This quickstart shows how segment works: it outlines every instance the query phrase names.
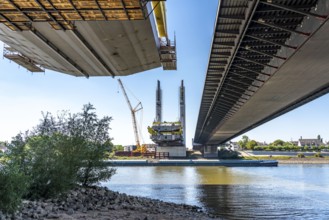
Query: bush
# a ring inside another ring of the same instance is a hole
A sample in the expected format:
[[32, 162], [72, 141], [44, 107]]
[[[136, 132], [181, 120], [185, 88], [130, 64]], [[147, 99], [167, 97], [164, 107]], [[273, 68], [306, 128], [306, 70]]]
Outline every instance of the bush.
[[301, 153], [300, 153], [296, 155], [298, 156], [296, 157], [301, 158], [305, 158], [305, 155]]
[[263, 151], [263, 149], [264, 151], [263, 146], [255, 146], [254, 149], [256, 151]]
[[12, 214], [18, 209], [21, 203], [21, 201], [23, 197], [27, 191], [28, 182], [28, 178], [22, 173], [20, 172], [18, 168], [10, 165], [1, 165], [0, 163], [0, 210], [5, 213]]
[[317, 153], [316, 154], [315, 152], [314, 157], [321, 158], [324, 156], [319, 152]]
[[32, 178], [29, 190], [29, 196], [33, 198], [40, 198], [38, 197], [48, 198], [69, 190], [75, 186], [77, 177], [77, 173], [81, 165], [79, 149], [74, 143], [74, 142], [67, 137], [59, 133], [47, 136], [37, 136], [29, 138], [28, 144], [31, 148], [33, 160], [29, 163], [30, 169], [28, 173]]
[[222, 149], [218, 150], [218, 158], [221, 159], [238, 159], [240, 158], [238, 152], [236, 151], [229, 150], [225, 149]]
[[11, 163], [16, 165], [24, 174], [31, 177], [28, 192], [29, 198], [47, 198], [52, 197], [71, 189], [77, 184], [88, 186], [107, 180], [115, 173], [115, 169], [109, 167], [102, 161], [108, 157], [108, 153], [112, 145], [108, 132], [111, 119], [110, 117], [105, 117], [99, 120], [94, 110], [96, 109], [90, 104], [84, 106], [82, 113], [73, 114], [69, 114], [65, 112], [57, 117], [53, 117], [50, 113], [44, 114], [40, 124], [31, 132], [17, 135], [8, 147], [9, 150], [8, 157]]

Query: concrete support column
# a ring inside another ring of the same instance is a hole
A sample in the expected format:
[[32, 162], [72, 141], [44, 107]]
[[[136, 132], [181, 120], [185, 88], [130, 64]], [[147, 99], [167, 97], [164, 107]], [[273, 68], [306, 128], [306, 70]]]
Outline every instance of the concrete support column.
[[184, 84], [182, 79], [181, 84], [179, 91], [179, 96], [180, 114], [180, 121], [182, 125], [183, 132], [182, 134], [183, 138], [182, 145], [185, 146], [186, 146], [186, 132], [185, 128], [186, 124], [185, 120], [186, 122], [185, 116], [186, 118], [185, 111], [185, 89]]
[[206, 145], [207, 146], [203, 146], [203, 157], [206, 158], [218, 158], [218, 146]]

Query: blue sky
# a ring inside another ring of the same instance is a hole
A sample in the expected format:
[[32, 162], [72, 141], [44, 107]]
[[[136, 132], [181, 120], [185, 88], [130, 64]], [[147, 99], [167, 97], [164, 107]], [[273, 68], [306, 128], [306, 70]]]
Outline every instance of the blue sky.
[[[110, 134], [115, 144], [135, 144], [132, 123], [130, 112], [116, 79], [110, 77], [88, 78], [79, 78], [47, 70], [43, 73], [31, 73], [6, 59], [0, 59], [0, 141], [9, 140], [19, 132], [30, 129], [38, 123], [41, 116], [41, 111], [48, 111], [54, 114], [61, 110], [80, 111], [84, 103], [91, 103], [96, 107], [98, 116], [108, 115], [113, 117]], [[178, 71], [164, 71], [160, 68], [121, 78], [128, 91], [133, 106], [138, 103], [134, 96], [140, 100], [144, 106], [141, 124], [141, 114], [137, 115], [145, 143], [150, 143], [146, 127], [152, 124], [155, 116], [155, 97], [156, 81], [160, 79], [163, 92], [163, 120], [170, 121], [177, 120], [179, 112], [178, 99], [178, 90], [181, 80], [184, 80], [186, 91], [187, 137], [187, 147], [191, 148], [191, 140], [194, 135], [209, 56], [218, 1], [214, 0], [207, 0], [207, 3], [197, 0], [170, 0], [166, 1], [168, 29], [171, 39], [176, 32], [178, 63]], [[271, 142], [279, 138], [285, 140], [297, 140], [301, 135], [305, 138], [312, 138], [320, 134], [325, 140], [329, 140], [328, 124], [329, 120], [328, 114], [329, 96], [326, 95], [285, 115], [271, 121], [247, 133], [249, 138], [261, 141]], [[2, 44], [0, 52], [2, 55]]]

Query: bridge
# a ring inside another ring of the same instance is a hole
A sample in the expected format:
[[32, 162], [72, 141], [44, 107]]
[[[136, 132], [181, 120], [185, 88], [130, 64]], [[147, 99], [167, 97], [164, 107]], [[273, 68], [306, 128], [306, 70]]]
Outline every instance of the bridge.
[[243, 0], [222, 0], [219, 4], [207, 70], [194, 140], [194, 149], [201, 149], [209, 155], [214, 155], [217, 151], [217, 146], [266, 122], [298, 107], [325, 94], [329, 91], [329, 36], [329, 2], [325, 0], [257, 0], [253, 1]]
[[0, 40], [5, 43], [4, 52], [5, 57], [17, 63], [32, 72], [42, 72], [47, 69], [75, 76], [123, 76], [133, 74], [162, 66], [164, 70], [176, 70], [176, 50], [175, 41], [170, 41], [167, 33], [165, 1], [135, 0], [24, 0], [0, 0]]

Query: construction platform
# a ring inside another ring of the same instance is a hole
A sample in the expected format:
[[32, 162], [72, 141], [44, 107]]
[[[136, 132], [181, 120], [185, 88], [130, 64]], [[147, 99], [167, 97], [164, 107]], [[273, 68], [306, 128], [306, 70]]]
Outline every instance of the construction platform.
[[12, 48], [28, 59], [30, 63], [18, 62], [17, 57], [5, 57], [34, 72], [34, 68], [28, 68], [32, 63], [43, 68], [77, 76], [125, 76], [163, 66], [163, 70], [176, 70], [176, 48], [175, 41], [169, 41], [167, 31], [165, 2], [153, 2], [141, 0], [98, 0], [92, 1], [82, 0], [3, 0], [0, 3], [0, 40], [5, 43], [7, 48]]
[[165, 153], [169, 153], [169, 157], [184, 158], [186, 157], [186, 152], [185, 141], [186, 137], [185, 132], [185, 89], [184, 84], [182, 79], [179, 89], [179, 102], [180, 106], [179, 121], [172, 122], [164, 121], [162, 119], [162, 91], [160, 85], [160, 81], [157, 81], [156, 100], [156, 116], [154, 121], [151, 127], [149, 125], [148, 130], [149, 134], [152, 141], [157, 144], [156, 151], [157, 152]]

